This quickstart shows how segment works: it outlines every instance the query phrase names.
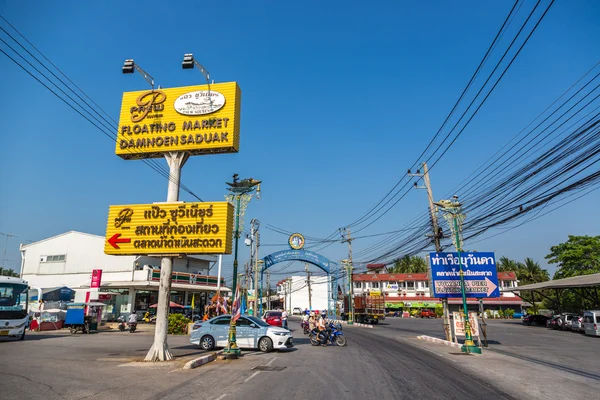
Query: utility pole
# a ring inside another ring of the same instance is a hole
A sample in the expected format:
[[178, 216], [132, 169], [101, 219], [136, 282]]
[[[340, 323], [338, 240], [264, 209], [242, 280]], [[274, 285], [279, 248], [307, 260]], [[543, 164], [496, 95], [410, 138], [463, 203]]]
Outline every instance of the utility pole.
[[354, 320], [354, 307], [352, 275], [353, 266], [352, 255], [352, 241], [355, 240], [351, 237], [350, 228], [344, 228], [342, 235], [342, 243], [347, 242], [348, 244], [348, 259], [346, 264], [348, 277], [348, 308], [350, 312], [348, 320], [348, 324], [353, 324]]
[[[424, 182], [425, 186], [420, 186], [415, 182], [414, 187], [418, 189], [426, 189], [427, 193], [433, 234], [433, 238], [435, 246], [436, 252], [442, 252], [443, 250], [440, 240], [443, 236], [442, 232], [439, 226], [437, 216], [435, 209], [434, 200], [432, 192], [427, 163], [422, 163], [423, 171], [422, 175], [418, 169], [414, 175], [408, 170], [408, 176], [422, 177]], [[452, 340], [452, 334], [449, 319], [448, 298], [442, 298], [443, 314], [443, 322], [446, 339], [451, 342]]]
[[309, 310], [312, 311], [312, 300], [311, 281], [311, 276], [308, 263], [305, 263], [305, 269], [307, 276], [308, 293], [309, 306]]
[[251, 221], [252, 243], [254, 247], [254, 258], [253, 262], [254, 266], [254, 295], [255, 299], [254, 303], [253, 310], [255, 314], [259, 308], [258, 305], [260, 300], [259, 295], [258, 262], [259, 236], [258, 229], [260, 224], [257, 219], [252, 219]]
[[7, 261], [6, 256], [7, 247], [9, 239], [13, 237], [17, 237], [18, 236], [10, 233], [1, 233], [0, 231], [0, 235], [6, 236], [6, 240], [4, 250], [2, 262], [2, 270], [4, 269], [6, 261]]
[[286, 283], [288, 286], [289, 302], [287, 305], [287, 310], [289, 314], [291, 314], [292, 308], [291, 309], [292, 297], [292, 278], [287, 278], [287, 282]]
[[267, 310], [270, 310], [271, 308], [271, 303], [270, 296], [271, 298], [270, 291], [270, 272], [268, 271], [266, 272], [267, 278], [266, 276], [267, 288]]

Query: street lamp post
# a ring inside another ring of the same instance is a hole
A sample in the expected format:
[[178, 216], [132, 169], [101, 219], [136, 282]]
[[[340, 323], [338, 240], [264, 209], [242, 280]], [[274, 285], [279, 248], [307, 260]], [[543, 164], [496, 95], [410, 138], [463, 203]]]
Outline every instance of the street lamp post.
[[459, 263], [459, 271], [463, 308], [463, 312], [462, 310], [465, 332], [465, 342], [461, 349], [462, 352], [467, 353], [474, 353], [481, 354], [481, 349], [473, 342], [471, 326], [469, 318], [466, 297], [466, 291], [464, 275], [461, 256], [462, 248], [460, 233], [461, 229], [458, 222], [464, 220], [465, 215], [461, 213], [461, 205], [458, 201], [456, 196], [454, 196], [454, 200], [443, 200], [434, 204], [438, 206], [446, 213], [444, 216], [448, 223], [454, 236], [454, 244], [457, 251]]
[[[238, 243], [243, 224], [243, 216], [247, 206], [256, 191], [257, 198], [260, 198], [260, 185], [261, 181], [255, 180], [251, 178], [239, 181], [238, 174], [233, 174], [233, 183], [226, 183], [230, 186], [228, 189], [231, 193], [225, 196], [227, 202], [234, 203], [235, 209], [235, 216], [234, 237], [235, 241], [234, 248], [233, 276], [232, 291], [233, 294], [237, 293], [238, 277]], [[241, 352], [236, 343], [236, 322], [231, 316], [228, 339], [228, 344], [223, 352], [228, 359], [235, 359], [239, 356]]]

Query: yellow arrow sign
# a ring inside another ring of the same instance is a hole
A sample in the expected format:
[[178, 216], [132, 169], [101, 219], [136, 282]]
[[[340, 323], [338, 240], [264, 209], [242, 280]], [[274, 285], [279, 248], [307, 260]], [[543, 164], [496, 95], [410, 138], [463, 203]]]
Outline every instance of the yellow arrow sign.
[[233, 206], [227, 202], [205, 203], [174, 203], [127, 205], [110, 206], [106, 234], [105, 253], [116, 255], [170, 254], [232, 254]]

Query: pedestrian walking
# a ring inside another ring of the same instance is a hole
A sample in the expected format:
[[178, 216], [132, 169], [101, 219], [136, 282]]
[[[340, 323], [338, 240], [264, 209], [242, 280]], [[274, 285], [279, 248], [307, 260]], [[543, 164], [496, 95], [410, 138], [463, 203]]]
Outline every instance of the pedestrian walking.
[[288, 314], [286, 310], [283, 310], [282, 313], [282, 327], [286, 329], [290, 329], [288, 327]]

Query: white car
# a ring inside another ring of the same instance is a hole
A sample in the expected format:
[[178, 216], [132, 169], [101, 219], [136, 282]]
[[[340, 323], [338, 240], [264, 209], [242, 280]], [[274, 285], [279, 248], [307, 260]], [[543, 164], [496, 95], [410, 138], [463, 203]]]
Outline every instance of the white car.
[[[269, 325], [260, 319], [253, 316], [241, 316], [236, 322], [236, 343], [239, 348], [244, 348], [259, 349], [264, 352], [268, 352], [274, 349], [278, 350], [293, 347], [293, 338], [291, 332], [286, 329]], [[205, 350], [211, 350], [217, 347], [226, 347], [228, 342], [229, 327], [231, 319], [231, 315], [221, 315], [213, 318], [207, 321], [196, 323], [190, 336], [190, 343], [198, 345]]]

